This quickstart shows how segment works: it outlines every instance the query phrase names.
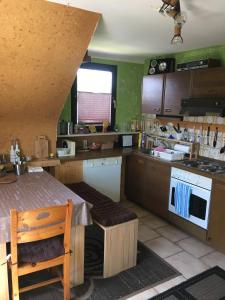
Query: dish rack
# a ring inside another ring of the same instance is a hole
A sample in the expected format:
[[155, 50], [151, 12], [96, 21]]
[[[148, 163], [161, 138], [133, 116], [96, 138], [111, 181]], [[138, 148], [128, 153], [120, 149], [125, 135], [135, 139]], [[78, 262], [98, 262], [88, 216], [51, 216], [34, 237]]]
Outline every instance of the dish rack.
[[179, 160], [183, 160], [184, 158], [184, 152], [182, 152], [174, 150], [168, 149], [164, 149], [166, 150], [162, 152], [160, 151], [154, 150], [154, 156], [158, 157], [159, 158], [171, 161]]
[[[173, 139], [168, 138], [156, 135], [148, 134], [148, 137], [153, 140], [160, 140], [164, 141], [168, 143], [178, 144], [182, 145], [189, 146], [189, 159], [193, 159], [194, 157], [196, 160], [199, 154], [200, 144], [195, 142], [190, 142], [181, 140]], [[172, 151], [175, 153], [175, 150]], [[162, 156], [159, 156], [162, 158], [163, 154]]]

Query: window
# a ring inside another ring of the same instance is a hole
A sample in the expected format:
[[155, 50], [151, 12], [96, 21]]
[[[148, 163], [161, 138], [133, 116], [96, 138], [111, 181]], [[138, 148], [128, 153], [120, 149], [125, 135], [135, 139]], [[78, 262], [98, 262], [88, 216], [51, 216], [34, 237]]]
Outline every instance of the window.
[[115, 124], [115, 107], [116, 85], [116, 80], [117, 70], [116, 66], [107, 65], [92, 63], [86, 63], [81, 65], [81, 66], [77, 73], [77, 77], [72, 89], [72, 119], [74, 123], [91, 124], [100, 126], [104, 120], [108, 120], [110, 125], [110, 129], [113, 129]]

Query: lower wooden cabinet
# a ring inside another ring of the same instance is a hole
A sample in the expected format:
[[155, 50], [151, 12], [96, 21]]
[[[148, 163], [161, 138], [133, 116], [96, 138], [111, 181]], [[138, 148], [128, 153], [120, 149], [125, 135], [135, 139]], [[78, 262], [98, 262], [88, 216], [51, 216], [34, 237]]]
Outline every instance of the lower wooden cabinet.
[[224, 252], [225, 250], [225, 185], [223, 182], [215, 181], [213, 184], [213, 188], [211, 201], [210, 210], [208, 229], [207, 239], [210, 244], [216, 248]]
[[153, 159], [142, 157], [142, 156], [133, 154], [127, 157], [126, 167], [125, 184], [125, 192], [128, 200], [135, 202], [140, 205], [158, 215], [164, 218], [168, 219], [168, 204], [169, 192], [170, 170], [170, 165], [166, 163], [162, 163]]
[[55, 177], [60, 181], [65, 184], [68, 184], [82, 181], [83, 179], [83, 161], [68, 161], [66, 162], [61, 162], [61, 165], [55, 167]]

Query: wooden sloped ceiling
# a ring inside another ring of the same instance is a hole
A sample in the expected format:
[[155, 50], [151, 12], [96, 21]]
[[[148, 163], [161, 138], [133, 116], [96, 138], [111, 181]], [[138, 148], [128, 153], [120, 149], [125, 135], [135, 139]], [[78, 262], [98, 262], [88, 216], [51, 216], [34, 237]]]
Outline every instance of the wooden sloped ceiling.
[[98, 22], [100, 14], [49, 2], [42, 0], [24, 0], [20, 1], [10, 0], [0, 0], [0, 7], [1, 14], [0, 19], [0, 153], [8, 153], [11, 141], [14, 137], [18, 139], [24, 154], [33, 154], [35, 136], [46, 135], [50, 142], [50, 151], [55, 152], [57, 132], [57, 122], [65, 101], [76, 75], [77, 70], [82, 61]]

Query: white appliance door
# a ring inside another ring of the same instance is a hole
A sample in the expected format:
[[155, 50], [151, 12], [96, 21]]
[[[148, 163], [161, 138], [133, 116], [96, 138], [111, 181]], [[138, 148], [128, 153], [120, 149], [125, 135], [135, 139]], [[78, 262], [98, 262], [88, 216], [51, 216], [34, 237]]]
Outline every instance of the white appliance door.
[[169, 211], [173, 212], [174, 214], [179, 215], [175, 210], [175, 205], [172, 204], [172, 194], [174, 189], [175, 189], [178, 182], [183, 183], [191, 187], [192, 191], [191, 193], [191, 197], [195, 196], [198, 198], [200, 198], [206, 201], [206, 206], [205, 217], [206, 218], [202, 219], [190, 214], [189, 218], [187, 220], [205, 229], [207, 229], [208, 225], [209, 205], [210, 204], [211, 192], [210, 190], [204, 189], [177, 179], [173, 178], [171, 178], [170, 188], [169, 203]]
[[122, 157], [110, 157], [112, 158], [107, 158], [88, 160], [83, 161], [83, 177], [85, 182], [94, 188], [98, 191], [112, 199], [113, 201], [118, 202], [120, 201], [120, 193], [121, 173], [121, 169]]

